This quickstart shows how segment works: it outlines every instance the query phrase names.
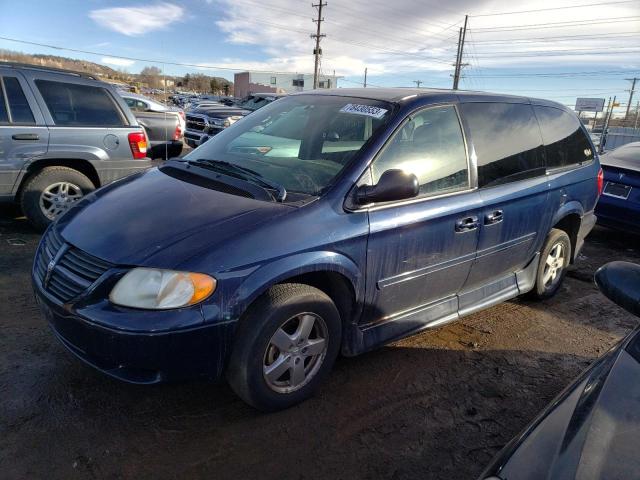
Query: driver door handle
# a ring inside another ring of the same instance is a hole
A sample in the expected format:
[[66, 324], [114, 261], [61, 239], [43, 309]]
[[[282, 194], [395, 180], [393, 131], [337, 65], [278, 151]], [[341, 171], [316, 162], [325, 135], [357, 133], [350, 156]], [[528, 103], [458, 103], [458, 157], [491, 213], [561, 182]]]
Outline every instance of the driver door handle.
[[12, 139], [14, 140], [25, 141], [35, 141], [39, 140], [39, 135], [35, 133], [24, 133], [20, 134], [16, 134], [12, 135]]
[[455, 232], [461, 233], [476, 230], [479, 225], [478, 216], [469, 216], [471, 217], [466, 217], [455, 222]]
[[501, 210], [494, 210], [494, 211], [490, 213], [485, 216], [485, 225], [488, 225], [495, 224], [503, 221], [503, 211]]

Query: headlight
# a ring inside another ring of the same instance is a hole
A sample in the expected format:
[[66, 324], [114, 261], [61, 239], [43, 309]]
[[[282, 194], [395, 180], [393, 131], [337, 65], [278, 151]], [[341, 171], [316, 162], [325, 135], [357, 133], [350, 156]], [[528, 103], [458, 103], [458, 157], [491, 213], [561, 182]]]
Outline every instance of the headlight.
[[196, 304], [210, 296], [215, 290], [217, 284], [216, 279], [204, 274], [147, 268], [135, 268], [123, 276], [112, 290], [109, 297], [112, 303], [123, 306], [145, 309], [171, 309]]
[[220, 118], [209, 118], [208, 121], [209, 124], [217, 126], [223, 126], [224, 120]]

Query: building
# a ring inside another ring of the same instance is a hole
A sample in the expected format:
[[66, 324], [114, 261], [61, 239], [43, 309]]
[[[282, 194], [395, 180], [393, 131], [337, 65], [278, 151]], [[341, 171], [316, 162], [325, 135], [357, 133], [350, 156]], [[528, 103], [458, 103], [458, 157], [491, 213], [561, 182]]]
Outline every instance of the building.
[[[234, 97], [243, 98], [252, 93], [293, 93], [313, 89], [313, 74], [274, 73], [250, 72], [235, 73], [234, 80]], [[337, 88], [337, 82], [340, 77], [331, 75], [320, 75], [319, 80], [319, 88]]]

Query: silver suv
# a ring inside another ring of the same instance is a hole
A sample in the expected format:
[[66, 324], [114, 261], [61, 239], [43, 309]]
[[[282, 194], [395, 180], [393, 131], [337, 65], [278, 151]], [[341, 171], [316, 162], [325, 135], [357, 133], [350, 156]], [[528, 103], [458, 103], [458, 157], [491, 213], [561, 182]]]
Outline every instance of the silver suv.
[[0, 202], [19, 202], [27, 218], [38, 228], [42, 229], [68, 209], [71, 204], [98, 187], [151, 166], [151, 161], [147, 156], [147, 137], [124, 101], [111, 86], [87, 74], [20, 64], [0, 63]]

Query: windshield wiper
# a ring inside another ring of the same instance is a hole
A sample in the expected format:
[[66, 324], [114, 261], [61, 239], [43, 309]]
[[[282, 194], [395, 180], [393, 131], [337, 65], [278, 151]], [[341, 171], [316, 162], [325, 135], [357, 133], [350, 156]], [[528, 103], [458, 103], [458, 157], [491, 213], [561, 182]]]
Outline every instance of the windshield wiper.
[[271, 180], [264, 177], [259, 173], [251, 169], [229, 162], [221, 160], [203, 159], [198, 159], [194, 160], [188, 160], [188, 164], [193, 164], [201, 166], [205, 165], [209, 167], [212, 167], [222, 173], [229, 173], [239, 178], [261, 184], [261, 186], [277, 191], [276, 199], [278, 202], [282, 202], [286, 199], [287, 193], [285, 187]]

